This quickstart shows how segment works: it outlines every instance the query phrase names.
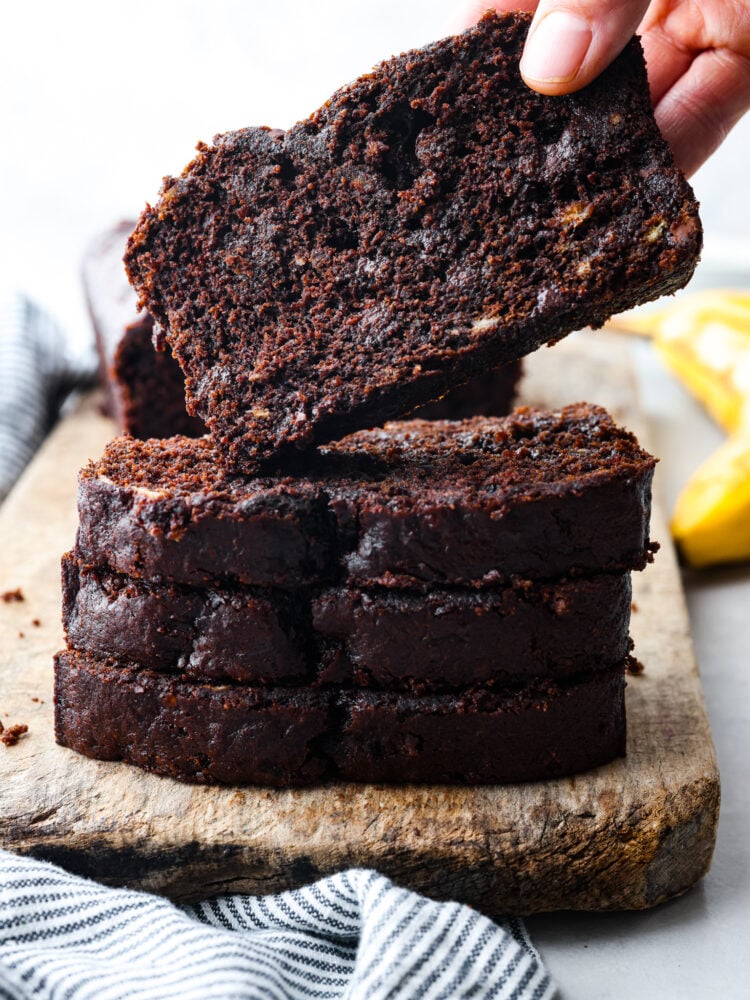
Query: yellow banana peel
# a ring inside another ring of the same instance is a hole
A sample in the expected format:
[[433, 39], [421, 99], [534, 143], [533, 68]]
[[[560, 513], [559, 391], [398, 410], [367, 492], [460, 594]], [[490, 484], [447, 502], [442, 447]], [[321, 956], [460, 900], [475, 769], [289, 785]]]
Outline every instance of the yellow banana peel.
[[731, 437], [701, 465], [685, 487], [676, 504], [671, 526], [673, 536], [684, 559], [689, 565], [699, 568], [715, 564], [738, 562], [750, 560], [750, 431], [740, 431]]
[[667, 365], [706, 408], [715, 420], [730, 433], [747, 423], [750, 414], [750, 294], [738, 291], [710, 290], [682, 297], [663, 309], [637, 315], [625, 314], [617, 323], [633, 331], [653, 338], [656, 349]]
[[731, 436], [694, 474], [678, 499], [672, 521], [672, 534], [686, 562], [695, 567], [750, 560], [750, 293], [725, 290], [712, 290], [684, 296], [663, 309], [620, 317], [614, 323], [633, 332], [652, 337], [658, 354], [714, 418]]

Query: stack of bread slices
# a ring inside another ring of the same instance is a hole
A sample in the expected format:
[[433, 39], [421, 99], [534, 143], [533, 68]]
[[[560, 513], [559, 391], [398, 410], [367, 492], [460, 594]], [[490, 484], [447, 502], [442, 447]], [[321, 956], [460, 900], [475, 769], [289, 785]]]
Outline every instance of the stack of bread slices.
[[357, 434], [320, 451], [307, 476], [239, 478], [224, 473], [209, 439], [117, 440], [80, 475], [78, 547], [64, 559], [64, 620], [70, 649], [57, 659], [57, 716], [59, 741], [89, 755], [130, 761], [152, 770], [191, 780], [294, 785], [335, 777], [364, 781], [499, 782], [555, 777], [602, 763], [625, 751], [624, 683], [629, 654], [630, 570], [643, 568], [650, 556], [648, 525], [653, 460], [599, 408], [578, 405], [556, 413], [522, 410], [506, 419], [477, 418], [463, 422], [405, 422]]
[[158, 204], [143, 213], [125, 254], [129, 275], [183, 370], [188, 407], [209, 429], [204, 438], [116, 439], [80, 475], [77, 547], [62, 562], [67, 649], [56, 656], [56, 739], [79, 752], [192, 781], [293, 786], [327, 780], [486, 783], [549, 779], [599, 765], [625, 752], [624, 676], [629, 662], [630, 573], [650, 561], [649, 516], [654, 460], [600, 408], [583, 403], [552, 412], [522, 408], [506, 418], [388, 422], [575, 329], [686, 283], [701, 249], [697, 205], [653, 122], [641, 49], [634, 41], [599, 81], [571, 99], [543, 98], [524, 87], [517, 69], [529, 17], [487, 15], [472, 31], [390, 60], [346, 88], [288, 133], [250, 128], [215, 139], [177, 179], [167, 178]]

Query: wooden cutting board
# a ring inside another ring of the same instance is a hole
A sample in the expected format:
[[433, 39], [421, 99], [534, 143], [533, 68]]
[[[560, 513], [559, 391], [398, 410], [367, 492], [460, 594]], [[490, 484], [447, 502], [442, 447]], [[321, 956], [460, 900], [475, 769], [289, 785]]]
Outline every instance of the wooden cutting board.
[[[347, 866], [373, 866], [404, 884], [438, 898], [456, 898], [489, 913], [649, 907], [686, 890], [709, 869], [718, 818], [719, 780], [676, 562], [662, 514], [656, 505], [652, 535], [663, 543], [655, 564], [635, 577], [633, 634], [644, 674], [628, 679], [628, 758], [576, 777], [545, 783], [476, 788], [331, 785], [311, 790], [228, 789], [192, 786], [146, 774], [123, 764], [95, 762], [56, 746], [53, 739], [52, 654], [61, 647], [59, 557], [72, 544], [76, 527], [75, 472], [90, 457], [97, 457], [113, 430], [90, 399], [59, 425], [0, 512], [0, 592], [22, 588], [24, 602], [0, 602], [0, 717], [5, 725], [27, 723], [30, 731], [13, 747], [0, 746], [0, 844], [9, 849], [53, 860], [72, 870], [112, 883], [160, 892], [179, 900], [228, 891], [269, 892], [295, 886]], [[522, 402], [554, 406], [583, 399], [604, 404], [648, 446], [648, 435], [640, 419], [627, 347], [610, 334], [579, 335], [528, 359]]]

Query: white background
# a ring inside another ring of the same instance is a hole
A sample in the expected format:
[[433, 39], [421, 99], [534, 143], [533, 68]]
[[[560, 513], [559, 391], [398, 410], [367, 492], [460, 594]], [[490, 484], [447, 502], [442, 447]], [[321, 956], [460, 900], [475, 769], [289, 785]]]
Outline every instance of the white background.
[[[460, 19], [461, 0], [366, 0], [257, 3], [234, 0], [114, 0], [54, 2], [3, 4], [0, 31], [0, 285], [24, 289], [62, 321], [78, 345], [90, 343], [79, 280], [80, 257], [90, 237], [121, 218], [132, 217], [157, 194], [162, 175], [181, 171], [197, 142], [234, 127], [263, 124], [285, 127], [310, 112], [341, 84], [398, 50], [425, 43], [450, 31]], [[733, 998], [748, 995], [746, 954], [750, 917], [746, 832], [750, 827], [747, 784], [750, 572], [739, 568], [686, 579], [696, 644], [723, 777], [723, 803], [719, 842], [713, 869], [703, 884], [681, 899], [644, 914], [558, 914], [532, 918], [529, 927], [566, 999]], [[703, 280], [717, 280], [716, 261], [750, 282], [750, 254], [746, 238], [750, 217], [747, 184], [750, 119], [745, 119], [694, 182], [703, 207], [709, 261]], [[661, 488], [670, 503], [692, 469], [719, 441], [721, 436], [680, 388], [661, 369], [645, 347], [639, 349], [643, 393], [659, 445]]]

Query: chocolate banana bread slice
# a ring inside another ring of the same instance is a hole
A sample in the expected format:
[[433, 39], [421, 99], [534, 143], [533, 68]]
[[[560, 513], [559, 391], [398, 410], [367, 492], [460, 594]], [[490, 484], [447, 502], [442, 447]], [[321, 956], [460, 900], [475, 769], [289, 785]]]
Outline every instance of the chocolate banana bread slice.
[[339, 523], [348, 529], [353, 540], [341, 557], [348, 582], [362, 586], [425, 587], [447, 584], [491, 585], [521, 579], [557, 580], [560, 576], [642, 569], [652, 557], [653, 544], [648, 540], [654, 458], [641, 449], [633, 435], [617, 427], [604, 409], [586, 404], [574, 404], [556, 412], [520, 408], [504, 419], [475, 418], [461, 422], [415, 421], [386, 424], [385, 428], [359, 432], [319, 451], [332, 463], [369, 470], [366, 478], [343, 477], [330, 488]]
[[335, 587], [319, 592], [286, 593], [263, 588], [192, 588], [168, 583], [153, 584], [81, 564], [72, 552], [63, 558], [63, 622], [69, 647], [99, 658], [135, 663], [153, 670], [182, 673], [187, 681], [236, 682], [254, 685], [331, 684], [402, 690], [417, 693], [483, 687], [521, 686], [535, 677], [552, 679], [605, 669], [624, 660], [630, 651], [629, 627], [631, 592], [629, 574], [607, 575], [512, 588], [475, 590], [452, 588], [422, 594], [404, 591], [366, 591]]
[[651, 556], [649, 524], [653, 459], [600, 408], [581, 403], [556, 411], [519, 410], [507, 418], [480, 418], [459, 422], [409, 421], [359, 433], [319, 450], [307, 470], [295, 476], [235, 477], [223, 470], [217, 451], [207, 438], [142, 442], [128, 437], [112, 440], [100, 461], [90, 463], [80, 475], [78, 548], [84, 562], [148, 580], [198, 584], [219, 581], [293, 589], [326, 581], [353, 586], [382, 585], [425, 589], [446, 585], [498, 585], [518, 579], [546, 579], [643, 568]]
[[255, 472], [263, 459], [288, 459], [290, 453], [409, 412], [451, 389], [585, 325], [599, 326], [612, 314], [674, 290], [688, 282], [698, 258], [702, 237], [696, 201], [655, 124], [641, 46], [635, 39], [594, 83], [573, 95], [549, 98], [533, 92], [520, 80], [519, 59], [531, 19], [525, 14], [487, 15], [469, 31], [390, 59], [335, 94], [318, 111], [286, 132], [253, 127], [216, 137], [177, 178], [166, 178], [157, 204], [145, 210], [127, 248], [127, 269], [141, 300], [160, 324], [185, 374], [189, 407], [207, 423], [223, 458], [236, 470]]
[[179, 434], [198, 436], [206, 432], [204, 424], [187, 413], [183, 373], [169, 350], [156, 351], [152, 342], [154, 321], [147, 312], [137, 308], [137, 297], [127, 279], [122, 259], [127, 239], [135, 223], [124, 221], [99, 236], [89, 247], [83, 262], [83, 283], [94, 330], [99, 360], [100, 377], [106, 393], [106, 409], [121, 431], [141, 438], [164, 437]]
[[333, 777], [354, 781], [477, 783], [512, 782], [553, 778], [598, 766], [625, 752], [624, 675], [622, 667], [557, 683], [537, 683], [515, 692], [475, 692], [417, 698], [393, 693], [325, 691], [189, 684], [180, 677], [127, 667], [68, 651], [55, 657], [55, 728], [57, 743], [99, 760], [123, 760], [152, 772], [191, 782], [283, 786], [311, 785]]

